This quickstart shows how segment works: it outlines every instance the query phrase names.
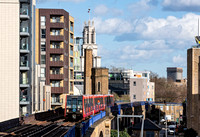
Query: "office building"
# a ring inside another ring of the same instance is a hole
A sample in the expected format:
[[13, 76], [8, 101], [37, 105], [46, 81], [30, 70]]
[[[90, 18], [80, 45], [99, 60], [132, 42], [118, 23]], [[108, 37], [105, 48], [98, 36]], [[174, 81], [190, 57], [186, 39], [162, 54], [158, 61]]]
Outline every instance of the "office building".
[[173, 80], [175, 82], [181, 82], [182, 78], [183, 79], [182, 75], [183, 69], [182, 68], [172, 67], [167, 67], [167, 79], [169, 80]]
[[74, 47], [74, 19], [70, 16], [68, 12], [62, 9], [36, 9], [36, 20], [37, 18], [36, 27], [36, 64], [40, 64], [41, 70], [41, 80], [44, 81], [46, 85], [51, 85], [51, 108], [53, 109], [59, 107], [64, 107], [65, 97], [68, 94], [73, 94], [74, 80], [74, 68], [73, 64], [74, 60], [73, 55], [74, 55], [73, 51]]

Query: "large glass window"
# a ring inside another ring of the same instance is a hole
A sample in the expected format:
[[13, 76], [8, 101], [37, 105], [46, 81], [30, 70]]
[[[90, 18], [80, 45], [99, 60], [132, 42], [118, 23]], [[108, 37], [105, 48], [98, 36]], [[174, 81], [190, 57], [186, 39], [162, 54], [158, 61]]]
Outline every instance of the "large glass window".
[[51, 71], [52, 69], [52, 74], [60, 74], [60, 68], [52, 68]]
[[41, 55], [41, 64], [46, 64], [46, 55]]
[[52, 55], [51, 58], [52, 56], [52, 61], [60, 61], [60, 55]]
[[41, 77], [45, 77], [45, 68], [41, 68]]
[[40, 20], [41, 18], [41, 26], [45, 26], [46, 21], [46, 17], [45, 16], [41, 16]]
[[74, 98], [72, 100], [72, 108], [76, 108], [77, 106], [77, 100], [78, 99]]
[[42, 38], [46, 38], [46, 29], [41, 29], [41, 36]]
[[52, 81], [52, 87], [60, 87], [60, 81]]
[[50, 48], [60, 48], [60, 42], [53, 42], [51, 43], [52, 47]]
[[54, 35], [60, 35], [60, 30], [58, 29], [52, 29], [51, 34]]
[[71, 108], [71, 100], [67, 100], [67, 108]]
[[41, 51], [46, 51], [46, 42], [41, 42]]

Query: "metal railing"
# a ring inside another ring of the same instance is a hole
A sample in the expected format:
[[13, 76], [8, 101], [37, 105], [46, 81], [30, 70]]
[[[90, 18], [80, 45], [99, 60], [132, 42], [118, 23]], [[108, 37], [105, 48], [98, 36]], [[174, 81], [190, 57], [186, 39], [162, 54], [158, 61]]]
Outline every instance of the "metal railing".
[[20, 11], [20, 15], [28, 15], [28, 9], [26, 8], [21, 8]]

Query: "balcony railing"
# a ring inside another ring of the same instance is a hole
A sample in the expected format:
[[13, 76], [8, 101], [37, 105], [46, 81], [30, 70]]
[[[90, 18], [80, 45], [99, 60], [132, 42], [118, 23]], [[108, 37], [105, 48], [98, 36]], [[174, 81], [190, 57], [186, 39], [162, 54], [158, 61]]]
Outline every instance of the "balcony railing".
[[20, 63], [20, 67], [28, 67], [29, 64], [28, 61], [22, 61], [24, 62], [21, 61]]
[[28, 9], [24, 8], [21, 8], [20, 11], [20, 15], [28, 15]]
[[22, 43], [20, 47], [21, 50], [28, 50], [28, 43]]
[[21, 96], [20, 97], [20, 101], [24, 102], [28, 101], [28, 96], [27, 95], [23, 95]]
[[20, 32], [24, 32], [28, 33], [28, 27], [21, 27], [20, 30]]

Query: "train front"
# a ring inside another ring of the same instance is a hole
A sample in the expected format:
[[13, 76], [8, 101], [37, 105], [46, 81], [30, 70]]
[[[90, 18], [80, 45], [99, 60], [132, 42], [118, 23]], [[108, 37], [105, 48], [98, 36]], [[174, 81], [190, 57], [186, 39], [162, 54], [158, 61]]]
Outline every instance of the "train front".
[[82, 107], [83, 96], [81, 95], [67, 95], [66, 97], [65, 112], [65, 117], [69, 119], [78, 120], [83, 118], [83, 105]]

